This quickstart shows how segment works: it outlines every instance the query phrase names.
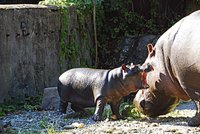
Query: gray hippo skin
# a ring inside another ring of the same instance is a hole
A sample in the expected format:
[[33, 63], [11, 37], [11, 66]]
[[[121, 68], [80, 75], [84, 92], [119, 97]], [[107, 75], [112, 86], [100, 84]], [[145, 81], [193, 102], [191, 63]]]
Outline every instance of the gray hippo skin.
[[147, 82], [150, 88], [138, 91], [134, 100], [136, 107], [143, 113], [149, 116], [153, 117], [168, 113], [173, 107], [177, 105], [180, 99], [185, 100], [192, 100], [195, 102], [197, 110], [196, 111], [196, 115], [188, 121], [188, 125], [192, 126], [196, 126], [200, 125], [200, 11], [197, 11], [182, 19], [173, 26], [160, 37], [158, 41], [154, 47], [150, 44], [148, 46], [148, 56], [144, 64], [144, 65], [149, 64], [153, 66], [154, 70], [147, 74]]
[[66, 113], [66, 109], [68, 105], [68, 102], [71, 102], [71, 107], [75, 112], [79, 112], [84, 111], [83, 108], [96, 106], [95, 112], [92, 119], [96, 121], [102, 120], [102, 114], [106, 103], [110, 104], [112, 111], [114, 119], [119, 119], [122, 117], [119, 113], [119, 109], [120, 101], [123, 96], [128, 96], [131, 92], [135, 92], [138, 89], [147, 87], [146, 82], [146, 72], [151, 71], [152, 68], [150, 66], [146, 66], [146, 68], [142, 68], [141, 66], [137, 65], [129, 65], [131, 66], [122, 65], [121, 67], [110, 70], [97, 69], [85, 68], [78, 68], [69, 70], [63, 73], [59, 78], [58, 86], [58, 90], [60, 98], [60, 112]]

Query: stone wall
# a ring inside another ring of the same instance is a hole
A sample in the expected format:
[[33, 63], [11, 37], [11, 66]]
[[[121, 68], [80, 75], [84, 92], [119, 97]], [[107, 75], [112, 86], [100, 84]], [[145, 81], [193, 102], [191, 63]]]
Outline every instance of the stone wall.
[[35, 95], [42, 92], [43, 88], [50, 86], [56, 86], [57, 78], [59, 74], [58, 53], [59, 38], [60, 30], [60, 14], [58, 10], [54, 7], [49, 7], [34, 5], [0, 5], [0, 70], [0, 103], [11, 98], [15, 99], [21, 97], [23, 98], [30, 95]]
[[38, 4], [40, 0], [1, 0], [0, 3], [1, 4], [23, 4], [21, 3], [26, 4]]
[[67, 25], [64, 30], [67, 33], [62, 47], [66, 48], [64, 52], [61, 49], [61, 42], [64, 20], [60, 10], [56, 7], [27, 4], [23, 4], [19, 5], [0, 5], [0, 76], [0, 103], [10, 100], [22, 99], [28, 96], [38, 95], [43, 93], [43, 89], [47, 87], [56, 86], [59, 75], [66, 70], [73, 67], [77, 67], [85, 65], [90, 66], [93, 64], [93, 60], [92, 55], [94, 46], [93, 41], [92, 21], [91, 16], [81, 17], [85, 19], [80, 24], [80, 16], [78, 17], [74, 7], [67, 8]]

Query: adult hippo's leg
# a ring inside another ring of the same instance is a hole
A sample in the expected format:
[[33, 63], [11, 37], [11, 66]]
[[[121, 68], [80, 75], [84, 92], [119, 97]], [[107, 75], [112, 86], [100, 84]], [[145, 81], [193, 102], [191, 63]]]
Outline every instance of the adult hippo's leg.
[[106, 102], [105, 101], [105, 97], [101, 96], [98, 98], [97, 97], [96, 106], [95, 112], [92, 118], [94, 121], [98, 121], [102, 120], [102, 116], [103, 112]]
[[196, 106], [197, 112], [196, 110], [196, 115], [200, 113], [200, 101], [194, 101]]
[[196, 112], [195, 116], [190, 119], [189, 118], [188, 125], [191, 126], [199, 126], [200, 124], [200, 99], [199, 101], [200, 97], [200, 94], [198, 89], [189, 88], [182, 83], [181, 82], [181, 86], [187, 93], [190, 97], [191, 98], [192, 98], [196, 106]]
[[111, 118], [114, 120], [117, 120], [122, 119], [124, 118], [120, 115], [119, 110], [120, 102], [115, 103], [117, 102], [113, 103], [110, 103], [111, 109], [113, 114]]
[[195, 116], [191, 118], [188, 122], [188, 125], [191, 126], [199, 126], [200, 124], [200, 101], [194, 101], [196, 105], [196, 109], [197, 109]]

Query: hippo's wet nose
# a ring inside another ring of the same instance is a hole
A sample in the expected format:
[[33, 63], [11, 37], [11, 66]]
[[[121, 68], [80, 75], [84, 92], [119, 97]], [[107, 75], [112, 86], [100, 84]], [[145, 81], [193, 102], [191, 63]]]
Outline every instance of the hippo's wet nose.
[[148, 111], [151, 107], [151, 103], [148, 101], [143, 100], [140, 102], [140, 106], [141, 106], [143, 110]]
[[145, 109], [145, 100], [142, 100], [140, 103], [141, 108], [144, 109]]

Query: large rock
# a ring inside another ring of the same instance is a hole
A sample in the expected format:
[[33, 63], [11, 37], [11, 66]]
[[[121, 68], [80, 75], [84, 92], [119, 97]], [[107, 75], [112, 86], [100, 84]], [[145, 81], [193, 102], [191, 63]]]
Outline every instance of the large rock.
[[60, 97], [59, 96], [57, 89], [57, 87], [48, 87], [50, 88], [45, 88], [44, 90], [42, 102], [42, 109], [45, 110], [58, 110], [59, 106]]
[[159, 36], [155, 35], [146, 35], [137, 37], [133, 36], [128, 36], [123, 39], [120, 45], [120, 55], [119, 60], [120, 64], [125, 63], [129, 63], [140, 64], [144, 62], [147, 56], [147, 47], [146, 49], [147, 44], [151, 43], [154, 44], [156, 43]]

